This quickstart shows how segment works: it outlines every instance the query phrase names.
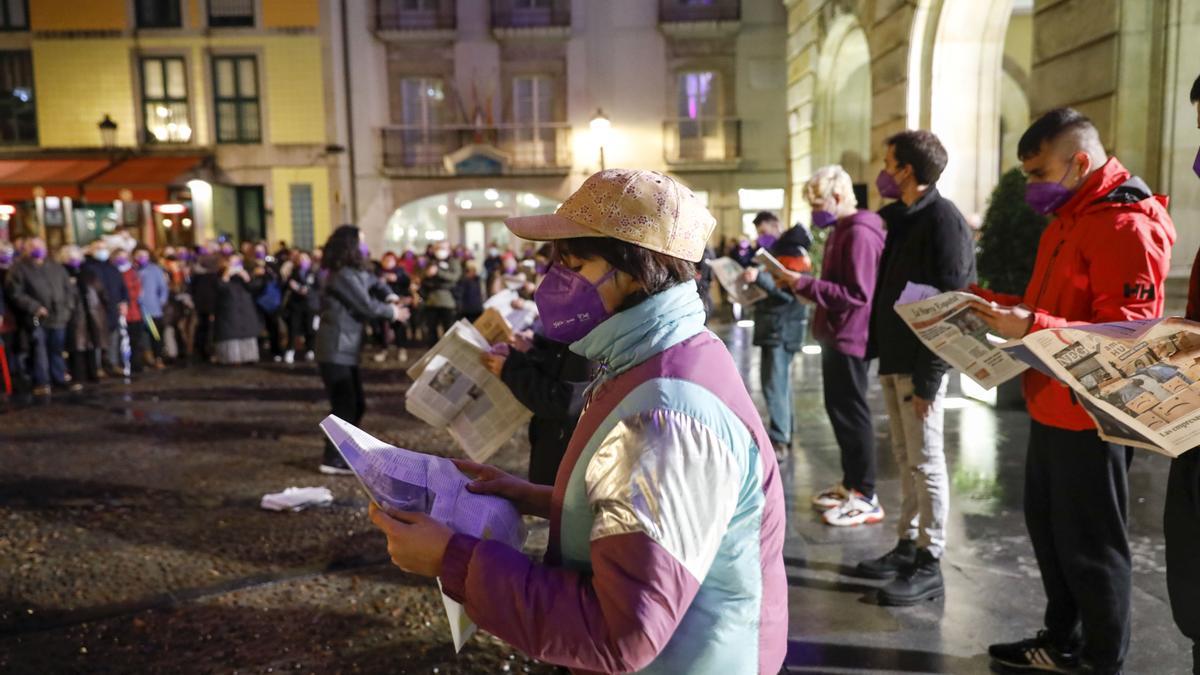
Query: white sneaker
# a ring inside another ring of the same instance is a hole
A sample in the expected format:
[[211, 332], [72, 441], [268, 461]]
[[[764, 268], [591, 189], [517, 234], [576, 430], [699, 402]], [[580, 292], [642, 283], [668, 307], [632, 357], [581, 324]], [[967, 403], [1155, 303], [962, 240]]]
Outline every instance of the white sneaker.
[[408, 361], [408, 353], [406, 349], [400, 348], [397, 354], [397, 361], [404, 363]]
[[282, 361], [282, 357], [277, 355], [273, 356], [273, 360], [276, 364]]
[[340, 467], [324, 464], [319, 465], [319, 473], [327, 475], [353, 475], [353, 471], [347, 468]]
[[315, 356], [314, 351], [310, 350], [305, 353], [305, 361], [311, 362], [315, 360]]
[[294, 364], [294, 358], [295, 354], [294, 350], [286, 350], [284, 357], [284, 362], [287, 364]]
[[376, 363], [383, 363], [387, 358], [387, 350], [383, 350], [373, 355], [372, 360]]
[[827, 526], [844, 527], [878, 523], [884, 520], [885, 515], [877, 494], [869, 501], [860, 492], [852, 491], [849, 497], [840, 505], [825, 512], [822, 517]]
[[823, 512], [841, 505], [849, 497], [849, 493], [843, 485], [839, 483], [826, 489], [812, 498], [812, 502], [815, 509]]

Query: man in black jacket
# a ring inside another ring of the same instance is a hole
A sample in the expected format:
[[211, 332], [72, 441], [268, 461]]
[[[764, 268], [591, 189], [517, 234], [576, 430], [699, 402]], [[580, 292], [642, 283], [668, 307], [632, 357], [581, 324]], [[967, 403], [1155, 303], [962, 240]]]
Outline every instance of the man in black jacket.
[[63, 266], [48, 257], [48, 250], [43, 239], [35, 238], [29, 241], [24, 256], [10, 271], [6, 279], [6, 290], [14, 305], [21, 311], [25, 330], [32, 350], [31, 363], [35, 395], [49, 395], [51, 384], [66, 386], [66, 371], [63, 356], [66, 327], [77, 307], [73, 286]]
[[106, 306], [107, 315], [106, 319], [110, 334], [103, 337], [107, 355], [108, 373], [114, 375], [119, 374], [122, 368], [123, 359], [120, 346], [122, 329], [119, 325], [119, 317], [124, 316], [128, 308], [130, 301], [128, 289], [120, 273], [109, 260], [110, 252], [109, 248], [103, 240], [97, 240], [92, 245], [83, 265], [83, 269], [99, 281], [110, 303]]
[[964, 288], [976, 278], [973, 236], [964, 218], [954, 204], [940, 195], [935, 185], [948, 160], [944, 147], [932, 132], [912, 129], [887, 138], [885, 164], [876, 182], [881, 196], [896, 200], [879, 211], [888, 229], [873, 301], [867, 356], [879, 356], [879, 372], [890, 424], [892, 450], [900, 471], [902, 499], [898, 546], [882, 557], [859, 564], [858, 573], [869, 578], [894, 578], [878, 595], [881, 605], [907, 605], [942, 596], [944, 590], [939, 561], [944, 549], [949, 503], [949, 487], [943, 443], [943, 404], [948, 366], [923, 345], [893, 309], [898, 297], [910, 281], [945, 291]]

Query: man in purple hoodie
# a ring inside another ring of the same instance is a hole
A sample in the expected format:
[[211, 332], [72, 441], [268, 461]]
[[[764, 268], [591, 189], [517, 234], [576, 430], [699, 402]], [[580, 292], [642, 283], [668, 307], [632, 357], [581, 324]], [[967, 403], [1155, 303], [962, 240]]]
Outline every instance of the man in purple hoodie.
[[842, 481], [813, 497], [814, 507], [823, 512], [823, 521], [832, 526], [849, 526], [881, 522], [885, 515], [875, 491], [876, 460], [872, 419], [867, 399], [869, 361], [865, 357], [872, 299], [885, 237], [880, 216], [870, 211], [858, 209], [849, 175], [838, 164], [819, 168], [805, 185], [804, 196], [812, 208], [813, 229], [831, 228], [825, 243], [821, 278], [793, 273], [787, 281], [798, 295], [815, 303], [817, 307], [813, 321], [813, 334], [822, 346], [822, 369], [825, 406], [841, 451], [843, 474]]

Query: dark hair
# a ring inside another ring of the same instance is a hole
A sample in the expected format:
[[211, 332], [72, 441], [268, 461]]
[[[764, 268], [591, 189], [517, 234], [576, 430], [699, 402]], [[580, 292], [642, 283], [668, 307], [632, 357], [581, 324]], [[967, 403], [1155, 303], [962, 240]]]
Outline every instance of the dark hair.
[[1200, 100], [1200, 76], [1198, 76], [1194, 82], [1191, 88], [1190, 95], [1190, 100], [1193, 104]]
[[885, 145], [893, 147], [897, 166], [908, 166], [912, 168], [914, 176], [919, 185], [934, 185], [940, 177], [948, 161], [946, 150], [935, 134], [926, 130], [907, 130], [892, 135], [885, 140]]
[[360, 236], [360, 229], [351, 225], [341, 225], [329, 237], [323, 247], [322, 268], [327, 269], [331, 272], [336, 272], [343, 267], [362, 268], [366, 264], [359, 248]]
[[779, 221], [778, 217], [773, 213], [769, 211], [760, 211], [754, 216], [753, 223], [756, 227], [767, 221], [772, 220]]
[[617, 239], [605, 237], [584, 237], [554, 241], [554, 260], [559, 261], [567, 255], [589, 260], [601, 258], [618, 271], [627, 274], [640, 284], [644, 290], [627, 297], [617, 311], [628, 309], [650, 297], [682, 283], [696, 279], [696, 267], [694, 263]]
[[1068, 107], [1053, 109], [1044, 114], [1033, 123], [1024, 133], [1019, 141], [1017, 150], [1018, 158], [1022, 160], [1026, 160], [1039, 155], [1045, 144], [1051, 143], [1066, 133], [1089, 130], [1095, 133], [1095, 128], [1091, 120], [1080, 112]]

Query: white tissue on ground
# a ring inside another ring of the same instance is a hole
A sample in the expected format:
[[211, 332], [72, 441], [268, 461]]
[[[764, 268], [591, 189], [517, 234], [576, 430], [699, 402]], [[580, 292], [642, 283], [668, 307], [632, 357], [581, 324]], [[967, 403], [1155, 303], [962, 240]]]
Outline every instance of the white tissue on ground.
[[330, 490], [324, 487], [290, 487], [281, 492], [264, 495], [261, 501], [261, 508], [276, 511], [298, 511], [311, 507], [319, 507], [332, 505], [333, 496]]

